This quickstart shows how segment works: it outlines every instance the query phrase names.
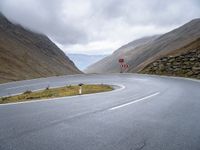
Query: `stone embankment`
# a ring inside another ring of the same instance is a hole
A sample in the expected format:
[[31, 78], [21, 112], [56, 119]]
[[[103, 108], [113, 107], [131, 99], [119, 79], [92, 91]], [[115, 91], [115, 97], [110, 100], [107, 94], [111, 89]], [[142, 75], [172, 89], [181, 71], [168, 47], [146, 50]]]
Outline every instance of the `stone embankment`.
[[177, 56], [169, 56], [163, 57], [155, 61], [144, 68], [141, 72], [143, 73], [152, 74], [163, 75], [176, 76], [187, 77], [196, 78], [200, 79], [200, 48], [195, 49], [191, 50], [190, 50], [185, 53], [182, 54]]

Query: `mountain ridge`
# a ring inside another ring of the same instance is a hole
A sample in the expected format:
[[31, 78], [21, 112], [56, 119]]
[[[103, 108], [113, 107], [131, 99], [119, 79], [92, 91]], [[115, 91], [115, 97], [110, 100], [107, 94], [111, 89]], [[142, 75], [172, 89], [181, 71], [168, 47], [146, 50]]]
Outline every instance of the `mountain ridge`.
[[[142, 37], [144, 38], [137, 39], [133, 41], [126, 44], [127, 45], [122, 46], [115, 51], [110, 55], [99, 61], [86, 68], [85, 71], [87, 73], [103, 73], [107, 71], [110, 73], [113, 73], [120, 72], [120, 68], [118, 63], [118, 59], [122, 57], [124, 57], [125, 60], [126, 58], [126, 53], [133, 50], [142, 45], [144, 45], [148, 43], [153, 41], [155, 39], [159, 37], [161, 35], [153, 35], [155, 36]], [[98, 70], [95, 69], [99, 67], [101, 68]]]
[[140, 71], [140, 73], [149, 74], [166, 75], [171, 76], [175, 76], [188, 77], [200, 79], [200, 38], [198, 38], [198, 39], [187, 45], [170, 53], [167, 55], [158, 59], [157, 59], [146, 66]]
[[[159, 58], [164, 56], [176, 50], [189, 44], [194, 41], [198, 38], [200, 37], [200, 19], [198, 18], [197, 18], [175, 29], [150, 40], [150, 42], [144, 42], [139, 45], [135, 47], [131, 48], [127, 51], [122, 47], [121, 51], [123, 52], [124, 50], [123, 59], [124, 57], [126, 63], [131, 67], [123, 71], [128, 72], [140, 72], [145, 66]], [[120, 72], [120, 66], [117, 60], [121, 57], [114, 55], [120, 50], [116, 50], [113, 54], [102, 60], [94, 64], [87, 68], [87, 73], [95, 73], [116, 72]], [[111, 67], [106, 67], [109, 66]]]
[[60, 75], [65, 75], [70, 74], [81, 73], [81, 71], [77, 69], [73, 62], [46, 36], [42, 34], [36, 33], [25, 28], [20, 25], [16, 25], [11, 22], [0, 13], [0, 65], [1, 63], [0, 72], [0, 83], [20, 80], [37, 78], [42, 77], [46, 77]]
[[[135, 68], [131, 68], [127, 71], [132, 72], [138, 72], [142, 70], [145, 66], [153, 61], [170, 53], [177, 49], [185, 46], [191, 43], [200, 37], [200, 18], [196, 19], [194, 19], [183, 25], [171, 31], [164, 34], [154, 41], [154, 43], [151, 43], [153, 46], [149, 48], [148, 47], [147, 54], [152, 52], [150, 51], [154, 49], [159, 49], [159, 51], [147, 59], [145, 60], [139, 65]], [[157, 43], [159, 44], [156, 44]]]

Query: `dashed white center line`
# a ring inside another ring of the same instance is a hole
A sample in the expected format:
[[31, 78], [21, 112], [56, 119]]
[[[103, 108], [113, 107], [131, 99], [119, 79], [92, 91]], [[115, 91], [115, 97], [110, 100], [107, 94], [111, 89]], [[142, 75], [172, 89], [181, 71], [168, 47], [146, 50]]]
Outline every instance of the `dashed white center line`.
[[159, 94], [161, 92], [156, 92], [156, 93], [149, 95], [139, 99], [134, 100], [134, 101], [123, 104], [115, 107], [110, 108], [109, 110], [115, 110], [129, 105], [142, 101], [150, 98], [155, 96]]

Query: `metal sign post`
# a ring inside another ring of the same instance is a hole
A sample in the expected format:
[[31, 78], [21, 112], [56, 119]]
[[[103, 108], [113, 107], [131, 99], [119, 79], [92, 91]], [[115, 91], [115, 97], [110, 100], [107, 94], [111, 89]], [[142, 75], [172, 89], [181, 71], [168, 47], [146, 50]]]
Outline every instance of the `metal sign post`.
[[120, 73], [123, 73], [123, 66], [124, 60], [125, 59], [121, 58], [119, 60], [120, 66], [120, 70], [121, 68]]
[[118, 61], [120, 65], [120, 69], [121, 69], [120, 73], [123, 73], [123, 69], [125, 71], [129, 66], [130, 65], [126, 64], [123, 58], [120, 58]]

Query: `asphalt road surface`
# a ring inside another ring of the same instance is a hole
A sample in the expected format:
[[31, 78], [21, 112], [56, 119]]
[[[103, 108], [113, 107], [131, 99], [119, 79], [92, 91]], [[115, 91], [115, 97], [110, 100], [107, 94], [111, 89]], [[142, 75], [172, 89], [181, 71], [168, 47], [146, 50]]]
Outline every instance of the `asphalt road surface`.
[[131, 74], [108, 74], [106, 75], [81, 75], [45, 78], [41, 79], [8, 83], [0, 85], [0, 96], [16, 94], [28, 90], [32, 90], [43, 89], [49, 86], [53, 87], [72, 84], [85, 83], [101, 83], [115, 85], [119, 86], [116, 90], [104, 93], [52, 99], [44, 101], [37, 101], [25, 103], [0, 105], [0, 150], [200, 150], [200, 82], [188, 80], [163, 77]]

